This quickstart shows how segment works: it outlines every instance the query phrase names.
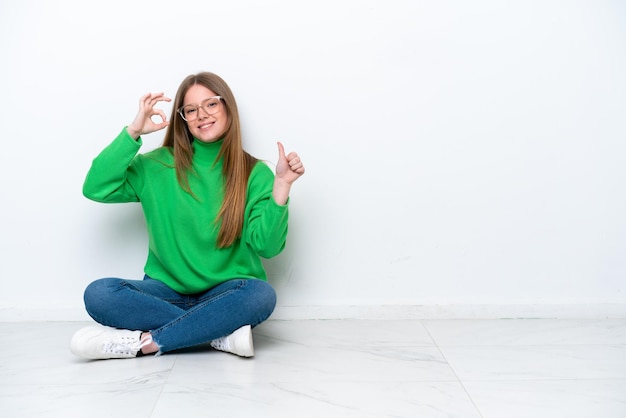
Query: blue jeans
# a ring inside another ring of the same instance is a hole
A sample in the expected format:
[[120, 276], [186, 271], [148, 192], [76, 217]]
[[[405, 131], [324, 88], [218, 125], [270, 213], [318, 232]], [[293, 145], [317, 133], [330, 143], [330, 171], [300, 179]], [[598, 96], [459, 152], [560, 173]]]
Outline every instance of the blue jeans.
[[233, 279], [216, 286], [203, 293], [191, 295], [180, 294], [161, 282], [146, 276], [141, 280], [127, 280], [116, 278], [105, 278], [94, 281], [85, 290], [84, 299], [87, 312], [97, 322], [103, 325], [118, 328], [151, 332], [153, 340], [159, 347], [161, 353], [202, 344], [226, 335], [245, 325], [255, 326], [269, 318], [276, 304], [276, 295], [274, 289], [265, 281], [253, 279]]

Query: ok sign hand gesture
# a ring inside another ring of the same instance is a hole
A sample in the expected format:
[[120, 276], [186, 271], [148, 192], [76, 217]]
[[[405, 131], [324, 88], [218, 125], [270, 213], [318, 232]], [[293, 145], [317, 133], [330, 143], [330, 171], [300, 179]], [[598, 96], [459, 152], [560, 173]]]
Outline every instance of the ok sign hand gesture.
[[[169, 125], [165, 113], [160, 109], [155, 109], [154, 106], [158, 103], [164, 101], [170, 103], [171, 99], [164, 96], [164, 93], [148, 93], [141, 98], [139, 102], [139, 110], [133, 122], [127, 128], [129, 134], [136, 140], [142, 135], [147, 134], [163, 129]], [[152, 120], [153, 115], [161, 118], [162, 122], [161, 123], [157, 123]]]

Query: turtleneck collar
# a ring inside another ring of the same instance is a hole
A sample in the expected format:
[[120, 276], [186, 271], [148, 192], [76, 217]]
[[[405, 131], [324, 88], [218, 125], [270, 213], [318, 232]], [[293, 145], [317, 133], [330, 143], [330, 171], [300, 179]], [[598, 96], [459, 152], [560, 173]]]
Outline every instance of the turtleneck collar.
[[218, 140], [214, 142], [206, 143], [194, 138], [193, 146], [194, 152], [194, 161], [198, 163], [212, 164], [214, 163], [223, 143], [223, 138]]

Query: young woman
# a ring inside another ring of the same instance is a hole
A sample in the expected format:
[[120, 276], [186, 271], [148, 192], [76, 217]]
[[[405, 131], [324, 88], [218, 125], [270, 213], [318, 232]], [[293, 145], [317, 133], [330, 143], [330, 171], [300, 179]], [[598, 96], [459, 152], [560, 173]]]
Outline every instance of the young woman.
[[[278, 159], [275, 176], [268, 166], [243, 150], [239, 116], [234, 96], [223, 79], [212, 73], [203, 72], [186, 78], [181, 84], [176, 95], [170, 121], [155, 104], [172, 101], [161, 93], [141, 97], [138, 115], [94, 160], [84, 182], [83, 193], [89, 199], [106, 203], [141, 202], [149, 237], [149, 248], [143, 281], [108, 277], [94, 281], [85, 290], [84, 298], [87, 312], [100, 325], [83, 328], [75, 333], [71, 342], [71, 351], [81, 357], [92, 359], [131, 358], [152, 353], [164, 353], [209, 342], [213, 348], [246, 357], [254, 355], [251, 329], [269, 317], [276, 304], [275, 291], [268, 283], [261, 259], [276, 256], [285, 247], [288, 225], [288, 199], [291, 186], [306, 171], [297, 153], [286, 154], [282, 144], [278, 143]], [[144, 154], [137, 154], [142, 144], [141, 135], [167, 128], [162, 146]]]

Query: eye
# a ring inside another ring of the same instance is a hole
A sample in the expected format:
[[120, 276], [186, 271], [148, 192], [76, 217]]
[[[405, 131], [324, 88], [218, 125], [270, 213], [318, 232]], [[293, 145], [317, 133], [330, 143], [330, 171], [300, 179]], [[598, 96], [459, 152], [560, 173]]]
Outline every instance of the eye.
[[189, 106], [184, 108], [184, 114], [186, 115], [190, 115], [196, 112], [196, 108], [195, 107]]

